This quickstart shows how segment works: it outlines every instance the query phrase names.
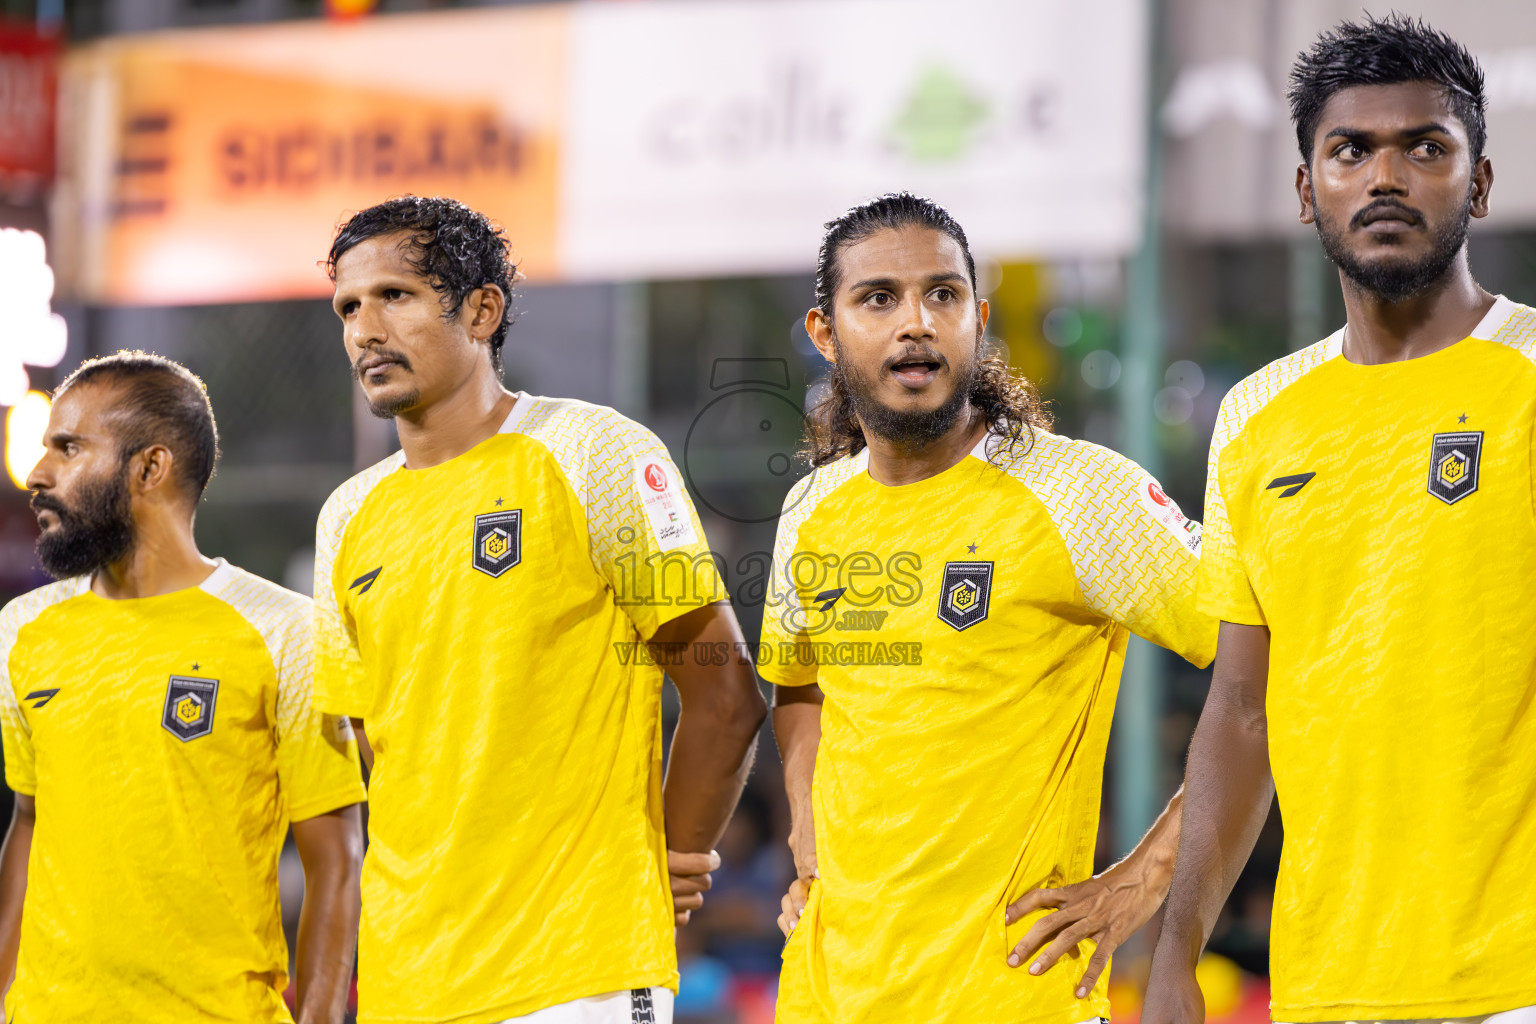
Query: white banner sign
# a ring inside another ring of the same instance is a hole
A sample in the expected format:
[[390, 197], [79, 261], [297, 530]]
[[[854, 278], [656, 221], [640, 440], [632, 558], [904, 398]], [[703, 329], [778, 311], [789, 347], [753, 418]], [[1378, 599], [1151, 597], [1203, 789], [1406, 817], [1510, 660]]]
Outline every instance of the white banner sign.
[[[956, 213], [978, 252], [998, 257], [1120, 253], [1135, 245], [1141, 173], [1144, 37], [1141, 0], [638, 0], [632, 3], [571, 3], [191, 30], [105, 39], [73, 49], [64, 69], [62, 169], [55, 205], [61, 292], [93, 302], [179, 304], [329, 295], [330, 284], [317, 264], [342, 216], [399, 193], [452, 194], [504, 224], [531, 279], [635, 279], [803, 271], [813, 267], [823, 222], [872, 195], [904, 188], [929, 195]], [[496, 51], [497, 61], [451, 66], [416, 58], [469, 37]]]
[[956, 214], [978, 252], [999, 256], [1125, 252], [1136, 244], [1143, 156], [1145, 5], [1134, 0], [845, 0], [755, 0], [708, 3], [657, 0], [632, 4], [577, 5], [573, 13], [570, 83], [560, 184], [559, 263], [568, 277], [611, 278], [802, 271], [812, 267], [823, 223], [855, 203], [883, 192], [906, 189], [930, 196]]

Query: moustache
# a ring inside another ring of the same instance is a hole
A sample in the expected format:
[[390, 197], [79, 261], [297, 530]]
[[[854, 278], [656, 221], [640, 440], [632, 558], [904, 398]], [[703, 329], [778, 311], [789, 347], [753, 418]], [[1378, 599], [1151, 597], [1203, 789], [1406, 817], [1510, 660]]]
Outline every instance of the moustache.
[[887, 360], [884, 365], [885, 370], [889, 370], [904, 363], [919, 362], [934, 363], [941, 367], [948, 368], [948, 361], [944, 356], [924, 346], [916, 346], [904, 351], [900, 354]]
[[1382, 198], [1371, 203], [1357, 212], [1350, 221], [1350, 228], [1358, 228], [1364, 226], [1367, 218], [1381, 210], [1390, 209], [1405, 214], [1413, 225], [1420, 225], [1425, 221], [1422, 213], [1397, 200], [1388, 198]]
[[50, 495], [38, 493], [33, 495], [29, 502], [31, 509], [36, 513], [43, 511], [50, 511], [62, 518], [70, 517], [70, 511], [63, 503]]
[[361, 356], [353, 363], [352, 370], [355, 379], [361, 382], [364, 372], [362, 364], [366, 361], [372, 361], [376, 363], [392, 362], [397, 364], [407, 371], [411, 370], [412, 366], [409, 360], [404, 354], [389, 350], [381, 349], [368, 352]]

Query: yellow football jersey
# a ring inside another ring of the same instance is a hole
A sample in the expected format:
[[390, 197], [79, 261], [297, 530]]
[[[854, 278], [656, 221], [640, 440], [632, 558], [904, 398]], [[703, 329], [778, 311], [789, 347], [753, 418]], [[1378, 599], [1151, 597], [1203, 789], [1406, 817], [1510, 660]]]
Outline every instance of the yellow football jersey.
[[13, 790], [36, 798], [36, 820], [30, 856], [16, 979], [5, 1001], [7, 1020], [276, 1021], [291, 1020], [283, 1001], [288, 961], [278, 902], [278, 860], [288, 825], [365, 798], [351, 724], [311, 710], [311, 601], [222, 562], [201, 586], [149, 598], [109, 600], [90, 592], [88, 576], [49, 585], [15, 599], [0, 614], [0, 708], [6, 780]]
[[1536, 1003], [1536, 716], [1536, 526], [1532, 474], [1536, 448], [1536, 311], [1501, 298], [1473, 335], [1426, 357], [1382, 365], [1355, 365], [1341, 355], [1342, 333], [1269, 365], [1235, 387], [1223, 402], [1211, 448], [1201, 606], [1227, 622], [1268, 625], [1271, 643], [1267, 704], [1270, 756], [1285, 833], [1271, 944], [1272, 1014], [1286, 1022], [1469, 1016]]
[[1004, 928], [1004, 907], [1031, 889], [1083, 880], [1091, 875], [1105, 752], [1129, 630], [1206, 665], [1215, 650], [1215, 623], [1195, 610], [1200, 531], [1141, 468], [1105, 448], [1036, 430], [1032, 442], [986, 456], [985, 442], [958, 464], [926, 480], [902, 486], [880, 485], [867, 474], [867, 451], [821, 468], [790, 491], [773, 556], [776, 580], [765, 614], [759, 671], [778, 685], [820, 684], [825, 696], [812, 790], [820, 878], [784, 953], [777, 1017], [780, 1022], [1073, 1022], [1108, 1014], [1107, 971], [1087, 1000], [1074, 997], [1083, 961], [1070, 959], [1039, 978], [1005, 961], [1038, 915]]
[[653, 434], [608, 408], [521, 394], [500, 432], [455, 459], [426, 469], [407, 469], [399, 453], [341, 487], [322, 511], [317, 540], [317, 699], [326, 710], [364, 718], [376, 759], [370, 783], [370, 845], [364, 864], [359, 996], [361, 1021], [489, 1022], [603, 992], [677, 984], [661, 800], [660, 704], [662, 673], [642, 644], [665, 621], [726, 596], [677, 469]]

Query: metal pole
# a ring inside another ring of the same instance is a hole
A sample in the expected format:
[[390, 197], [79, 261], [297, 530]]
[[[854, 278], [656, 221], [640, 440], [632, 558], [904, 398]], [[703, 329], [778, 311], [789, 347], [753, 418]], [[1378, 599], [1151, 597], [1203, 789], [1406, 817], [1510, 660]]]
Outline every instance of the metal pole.
[[613, 407], [631, 418], [643, 420], [648, 412], [649, 382], [649, 290], [646, 282], [626, 282], [613, 285], [612, 324], [612, 361], [610, 365], [610, 394]]
[[1328, 264], [1318, 240], [1309, 233], [1292, 239], [1289, 244], [1289, 293], [1290, 329], [1289, 346], [1292, 351], [1298, 351], [1322, 339], [1325, 335], [1326, 295]]
[[[1129, 264], [1123, 350], [1123, 370], [1118, 391], [1122, 452], [1157, 477], [1161, 472], [1161, 449], [1153, 404], [1164, 367], [1162, 316], [1161, 224], [1162, 137], [1158, 114], [1163, 75], [1163, 0], [1148, 0], [1145, 187], [1140, 245]], [[1159, 721], [1163, 705], [1164, 682], [1160, 654], [1151, 644], [1133, 635], [1128, 646], [1114, 724], [1114, 847], [1122, 854], [1130, 850], [1150, 826], [1160, 808]]]

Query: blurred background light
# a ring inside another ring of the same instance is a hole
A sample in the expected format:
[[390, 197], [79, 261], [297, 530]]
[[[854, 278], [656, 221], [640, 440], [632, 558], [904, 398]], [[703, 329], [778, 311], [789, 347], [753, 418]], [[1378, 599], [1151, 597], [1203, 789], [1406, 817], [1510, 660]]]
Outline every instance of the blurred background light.
[[1083, 318], [1078, 311], [1070, 307], [1057, 307], [1049, 311], [1043, 319], [1041, 330], [1045, 337], [1051, 344], [1061, 348], [1069, 347], [1082, 338], [1084, 331]]
[[0, 405], [13, 405], [28, 392], [29, 380], [23, 364], [45, 367], [55, 366], [63, 359], [67, 344], [67, 330], [63, 318], [51, 311], [51, 304], [54, 288], [54, 273], [47, 263], [45, 244], [41, 235], [34, 231], [0, 228]]
[[1181, 387], [1174, 386], [1161, 389], [1154, 397], [1154, 414], [1160, 422], [1172, 426], [1183, 424], [1191, 418], [1194, 410], [1193, 397], [1188, 391]]
[[5, 417], [5, 463], [7, 472], [16, 487], [27, 490], [26, 479], [44, 453], [43, 439], [50, 413], [51, 403], [45, 394], [35, 391], [28, 391], [12, 404]]
[[1197, 396], [1205, 389], [1205, 375], [1199, 364], [1188, 360], [1180, 360], [1171, 364], [1165, 372], [1165, 384], [1170, 387], [1180, 387], [1192, 397]]
[[1086, 354], [1081, 365], [1081, 371], [1084, 381], [1092, 388], [1102, 390], [1113, 387], [1121, 376], [1121, 361], [1115, 354], [1102, 348]]

